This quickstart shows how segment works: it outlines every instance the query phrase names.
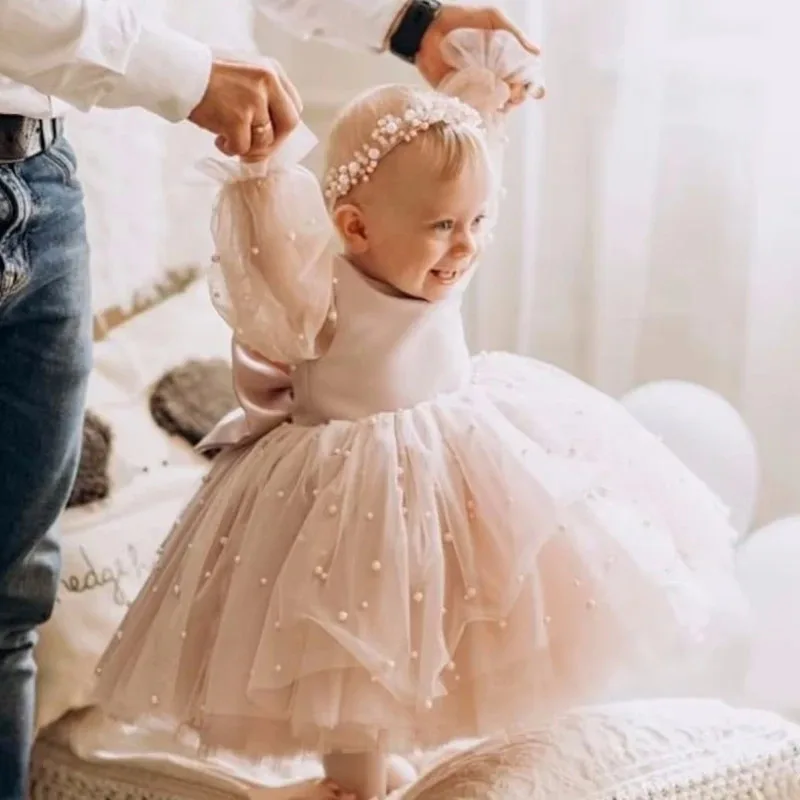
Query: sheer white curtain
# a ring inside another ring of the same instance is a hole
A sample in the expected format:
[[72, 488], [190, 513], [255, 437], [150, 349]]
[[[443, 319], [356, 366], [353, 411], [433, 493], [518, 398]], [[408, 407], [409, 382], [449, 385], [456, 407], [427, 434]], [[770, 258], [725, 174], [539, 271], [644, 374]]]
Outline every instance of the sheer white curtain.
[[510, 10], [540, 36], [545, 49], [549, 98], [530, 109], [513, 135], [513, 154], [508, 161], [506, 213], [491, 267], [481, 274], [468, 311], [472, 338], [477, 347], [507, 347], [558, 363], [615, 396], [650, 379], [679, 378], [699, 382], [723, 394], [743, 412], [758, 440], [764, 469], [761, 519], [800, 510], [800, 112], [800, 7], [792, 0], [518, 0], [509, 0]]

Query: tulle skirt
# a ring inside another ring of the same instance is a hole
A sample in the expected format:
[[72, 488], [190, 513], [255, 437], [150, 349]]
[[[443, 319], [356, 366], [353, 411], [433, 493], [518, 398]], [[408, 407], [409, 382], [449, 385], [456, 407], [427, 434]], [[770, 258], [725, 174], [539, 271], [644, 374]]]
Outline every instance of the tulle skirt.
[[194, 732], [202, 744], [257, 756], [386, 748], [397, 752], [534, 724], [574, 704], [594, 701], [638, 683], [692, 672], [744, 641], [748, 614], [733, 573], [733, 535], [720, 502], [658, 441], [638, 426], [617, 403], [549, 365], [502, 353], [476, 358], [471, 388], [402, 411], [311, 427], [285, 424], [256, 442], [221, 453], [205, 483], [167, 538], [160, 563], [131, 609], [99, 669], [98, 698], [110, 714], [131, 722], [149, 719]]

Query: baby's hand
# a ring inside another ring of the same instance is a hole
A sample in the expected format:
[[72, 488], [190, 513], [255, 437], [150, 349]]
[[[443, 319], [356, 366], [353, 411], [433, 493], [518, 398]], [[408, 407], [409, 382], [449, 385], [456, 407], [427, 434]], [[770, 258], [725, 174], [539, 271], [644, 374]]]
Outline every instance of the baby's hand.
[[546, 93], [545, 87], [541, 85], [530, 82], [523, 83], [508, 83], [511, 95], [509, 103], [513, 106], [520, 105], [529, 98], [537, 100], [542, 99]]
[[[447, 4], [441, 11], [436, 19], [431, 25], [423, 38], [416, 61], [416, 65], [423, 76], [432, 86], [437, 86], [452, 68], [444, 59], [442, 53], [442, 43], [447, 36], [455, 30], [468, 29], [487, 31], [507, 31], [513, 35], [527, 52], [537, 57], [540, 52], [538, 47], [527, 39], [524, 33], [497, 8], [488, 7], [480, 8]], [[528, 96], [534, 96], [527, 87], [521, 85], [517, 87], [511, 87], [513, 103], [523, 102]]]

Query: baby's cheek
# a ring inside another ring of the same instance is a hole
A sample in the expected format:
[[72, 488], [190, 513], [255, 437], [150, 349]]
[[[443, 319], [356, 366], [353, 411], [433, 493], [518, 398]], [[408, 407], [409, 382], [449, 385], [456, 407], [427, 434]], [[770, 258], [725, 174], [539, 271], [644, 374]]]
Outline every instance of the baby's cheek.
[[431, 246], [426, 242], [413, 238], [409, 238], [398, 244], [398, 255], [409, 268], [416, 270], [422, 269], [431, 261]]
[[429, 240], [426, 244], [425, 253], [425, 258], [430, 262], [435, 263], [444, 257], [453, 250], [457, 243], [457, 239], [453, 236], [441, 236], [437, 238]]

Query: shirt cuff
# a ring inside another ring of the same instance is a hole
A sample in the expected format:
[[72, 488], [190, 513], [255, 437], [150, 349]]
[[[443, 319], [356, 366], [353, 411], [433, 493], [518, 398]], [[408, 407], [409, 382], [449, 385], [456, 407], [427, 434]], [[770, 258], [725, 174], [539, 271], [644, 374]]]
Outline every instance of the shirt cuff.
[[201, 101], [208, 86], [212, 63], [212, 53], [209, 47], [189, 37], [167, 28], [144, 27], [141, 31], [137, 42], [132, 51], [121, 90], [131, 95], [128, 99], [131, 105], [137, 105], [172, 122], [184, 121]]

